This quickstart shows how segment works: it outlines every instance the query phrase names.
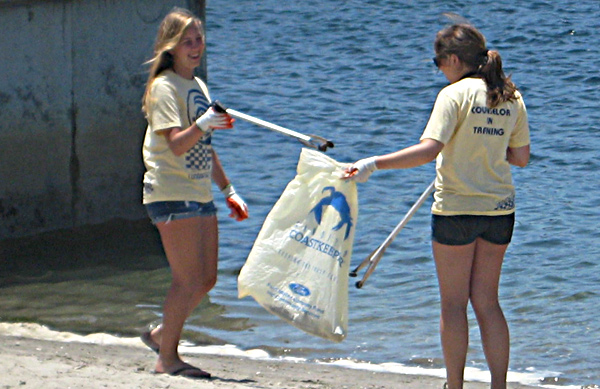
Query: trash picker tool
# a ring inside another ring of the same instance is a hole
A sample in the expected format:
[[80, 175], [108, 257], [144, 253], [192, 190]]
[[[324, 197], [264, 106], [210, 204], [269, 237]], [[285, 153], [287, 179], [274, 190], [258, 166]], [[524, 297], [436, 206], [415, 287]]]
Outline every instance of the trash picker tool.
[[260, 119], [226, 107], [218, 101], [214, 101], [212, 104], [216, 111], [226, 113], [235, 118], [244, 120], [254, 124], [282, 134], [290, 136], [297, 139], [306, 146], [325, 152], [329, 148], [334, 148], [334, 143], [322, 137], [314, 135], [307, 135], [294, 131]]
[[375, 269], [378, 263], [387, 249], [403, 227], [405, 226], [418, 209], [425, 201], [429, 195], [433, 192], [435, 180], [425, 190], [403, 218], [397, 225], [380, 246], [375, 249], [368, 257], [363, 260], [357, 268], [350, 273], [350, 277], [356, 277], [359, 270], [360, 270], [366, 266], [368, 266], [366, 271], [361, 280], [356, 282], [356, 287], [360, 289]]

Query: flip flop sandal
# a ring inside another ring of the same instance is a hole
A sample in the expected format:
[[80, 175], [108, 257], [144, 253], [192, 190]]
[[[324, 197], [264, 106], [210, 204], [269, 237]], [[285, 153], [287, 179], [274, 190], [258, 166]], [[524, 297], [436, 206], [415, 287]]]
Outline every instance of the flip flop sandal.
[[159, 354], [159, 347], [157, 343], [153, 341], [151, 335], [151, 331], [146, 331], [141, 334], [140, 338], [143, 343], [153, 351], [157, 354]]
[[167, 374], [174, 376], [179, 376], [189, 378], [204, 379], [211, 378], [211, 374], [196, 367], [192, 366], [185, 366]]

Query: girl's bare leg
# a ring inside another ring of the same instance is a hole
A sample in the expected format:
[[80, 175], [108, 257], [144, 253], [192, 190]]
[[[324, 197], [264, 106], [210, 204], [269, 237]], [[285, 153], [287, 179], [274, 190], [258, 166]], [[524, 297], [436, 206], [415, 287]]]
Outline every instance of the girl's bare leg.
[[506, 389], [506, 381], [509, 359], [509, 329], [498, 299], [499, 283], [504, 256], [508, 245], [497, 245], [481, 239], [477, 239], [475, 257], [471, 281], [471, 302], [477, 318], [480, 329], [484, 353], [491, 373], [491, 389]]
[[475, 253], [475, 243], [457, 246], [451, 246], [433, 242], [433, 251], [439, 283], [441, 302], [440, 333], [447, 375], [448, 389], [459, 389], [463, 387], [464, 371], [469, 340], [467, 314], [467, 309], [470, 293], [471, 271]]
[[212, 289], [216, 282], [217, 276], [218, 244], [218, 229], [216, 216], [183, 219], [157, 224], [172, 274], [172, 282], [164, 303], [162, 326], [152, 332], [152, 337], [160, 346], [160, 354], [155, 368], [156, 372], [170, 373], [186, 365], [179, 356], [177, 350], [184, 322], [206, 294]]

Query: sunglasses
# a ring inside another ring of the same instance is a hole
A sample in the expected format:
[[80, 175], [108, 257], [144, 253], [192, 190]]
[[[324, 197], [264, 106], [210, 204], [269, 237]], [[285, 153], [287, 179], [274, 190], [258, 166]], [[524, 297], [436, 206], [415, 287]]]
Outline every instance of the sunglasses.
[[435, 56], [432, 60], [435, 66], [438, 68], [441, 66], [441, 60], [445, 57], [441, 57]]

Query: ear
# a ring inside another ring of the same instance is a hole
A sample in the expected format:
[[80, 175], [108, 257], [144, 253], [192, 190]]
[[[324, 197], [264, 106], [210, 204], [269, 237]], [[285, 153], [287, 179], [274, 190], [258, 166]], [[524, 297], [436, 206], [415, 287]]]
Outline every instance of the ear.
[[457, 66], [462, 64], [461, 60], [459, 58], [456, 54], [450, 54], [448, 58], [447, 59], [449, 63], [448, 64], [452, 66]]

